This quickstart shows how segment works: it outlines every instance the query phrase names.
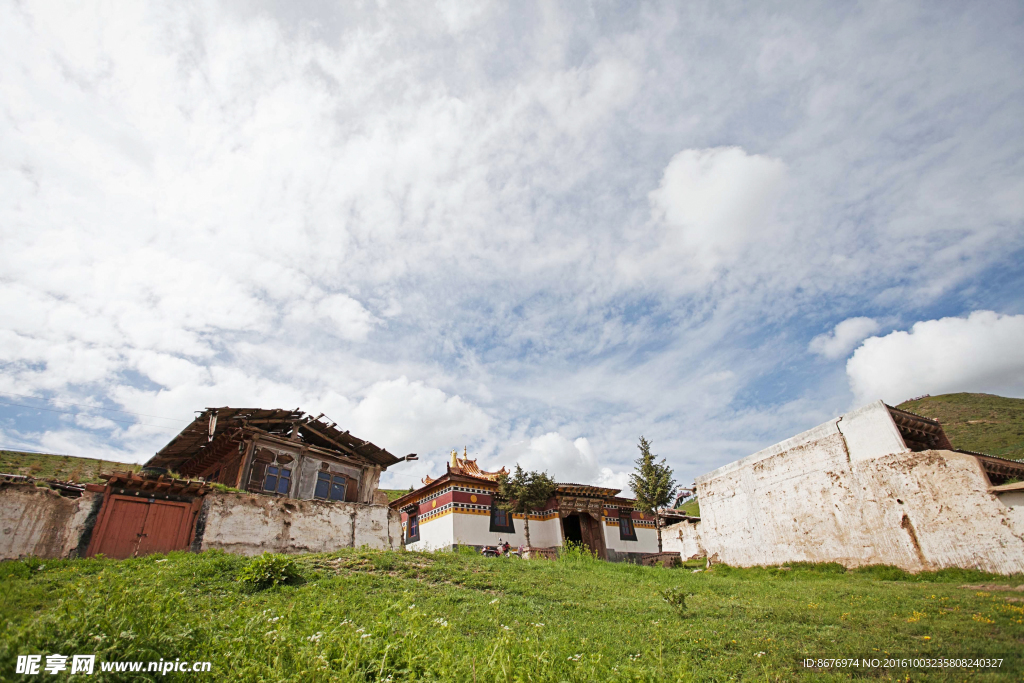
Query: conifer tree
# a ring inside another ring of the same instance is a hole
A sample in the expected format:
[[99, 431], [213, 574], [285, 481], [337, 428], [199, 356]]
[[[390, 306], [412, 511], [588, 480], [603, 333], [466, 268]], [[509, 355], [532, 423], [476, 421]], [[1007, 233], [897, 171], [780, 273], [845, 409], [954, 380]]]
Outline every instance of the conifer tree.
[[630, 474], [630, 483], [635, 495], [637, 508], [643, 512], [652, 514], [655, 519], [658, 542], [658, 553], [662, 552], [661, 518], [658, 511], [671, 505], [676, 489], [676, 482], [673, 478], [673, 472], [664, 459], [659, 462], [654, 461], [657, 456], [651, 453], [650, 448], [651, 444], [641, 435], [639, 444], [640, 456], [635, 462], [636, 466], [634, 472]]
[[530, 547], [529, 513], [543, 507], [555, 492], [557, 486], [553, 479], [545, 472], [539, 472], [534, 471], [526, 472], [517, 464], [513, 475], [503, 474], [498, 479], [499, 488], [498, 497], [502, 500], [497, 504], [500, 508], [512, 513], [522, 514], [524, 518], [524, 534], [527, 547]]

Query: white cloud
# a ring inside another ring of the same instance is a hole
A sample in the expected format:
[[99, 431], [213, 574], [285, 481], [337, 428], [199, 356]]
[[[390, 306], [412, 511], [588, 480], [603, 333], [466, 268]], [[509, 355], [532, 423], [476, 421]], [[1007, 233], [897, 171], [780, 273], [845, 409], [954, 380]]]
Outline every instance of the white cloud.
[[658, 188], [649, 194], [653, 215], [669, 226], [665, 240], [669, 248], [692, 259], [695, 264], [707, 268], [730, 262], [744, 250], [755, 244], [770, 243], [779, 239], [779, 228], [772, 216], [786, 177], [786, 166], [780, 160], [757, 154], [750, 154], [738, 147], [722, 147], [709, 149], [687, 149], [675, 155], [666, 167]]
[[845, 320], [837, 324], [831, 332], [816, 336], [809, 342], [808, 351], [832, 360], [844, 357], [862, 340], [879, 330], [879, 323], [870, 317], [854, 317]]
[[867, 338], [847, 362], [847, 374], [858, 404], [881, 398], [893, 405], [917, 395], [959, 392], [977, 392], [1024, 397], [1024, 315], [1002, 315], [989, 311], [975, 311], [965, 318], [951, 317], [915, 323], [909, 332], [897, 331], [884, 336]]
[[435, 451], [454, 448], [479, 439], [486, 434], [491, 424], [491, 418], [481, 409], [457, 395], [452, 396], [421, 381], [410, 381], [404, 376], [394, 379], [374, 383], [347, 417], [353, 433], [384, 447], [400, 457], [411, 451], [423, 455]]
[[527, 470], [546, 471], [558, 482], [594, 484], [611, 488], [628, 489], [628, 472], [600, 465], [589, 440], [583, 436], [571, 441], [557, 432], [550, 432], [537, 437], [512, 444], [502, 449], [498, 459], [511, 470], [517, 464]]

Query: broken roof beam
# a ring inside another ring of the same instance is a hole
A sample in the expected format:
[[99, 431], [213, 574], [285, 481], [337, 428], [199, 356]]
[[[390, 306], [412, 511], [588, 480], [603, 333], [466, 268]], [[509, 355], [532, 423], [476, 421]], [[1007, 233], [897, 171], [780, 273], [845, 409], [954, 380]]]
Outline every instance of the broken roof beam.
[[197, 474], [229, 453], [231, 449], [235, 448], [243, 432], [243, 428], [236, 428], [229, 432], [224, 432], [211, 443], [202, 449], [191, 458], [180, 464], [177, 469], [183, 475], [187, 476]]
[[318, 430], [313, 428], [308, 422], [299, 426], [300, 429], [304, 429], [316, 435], [345, 452], [363, 459], [368, 459], [366, 456], [360, 453], [350, 446], [344, 444], [330, 437]]

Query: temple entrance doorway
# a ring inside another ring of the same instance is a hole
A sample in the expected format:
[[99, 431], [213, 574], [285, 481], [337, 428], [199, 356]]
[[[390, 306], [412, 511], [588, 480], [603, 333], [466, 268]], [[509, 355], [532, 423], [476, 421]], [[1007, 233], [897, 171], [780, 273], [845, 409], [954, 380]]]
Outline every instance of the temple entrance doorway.
[[564, 541], [570, 541], [576, 543], [584, 543], [583, 538], [579, 514], [572, 514], [562, 519], [563, 535]]
[[589, 513], [572, 513], [562, 518], [563, 540], [586, 545], [598, 558], [607, 559], [607, 554], [603, 531], [600, 521], [594, 519]]

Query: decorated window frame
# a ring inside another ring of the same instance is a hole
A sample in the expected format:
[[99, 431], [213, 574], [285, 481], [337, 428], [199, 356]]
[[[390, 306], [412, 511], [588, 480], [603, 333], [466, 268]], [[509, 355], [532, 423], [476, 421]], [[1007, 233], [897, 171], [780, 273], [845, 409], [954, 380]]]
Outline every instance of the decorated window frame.
[[497, 501], [492, 500], [490, 511], [490, 520], [489, 531], [499, 533], [515, 533], [515, 528], [513, 514], [509, 511], [504, 510], [500, 508]]
[[619, 522], [620, 540], [629, 541], [637, 541], [636, 529], [632, 517], [632, 510], [626, 510], [620, 509], [619, 514]]

